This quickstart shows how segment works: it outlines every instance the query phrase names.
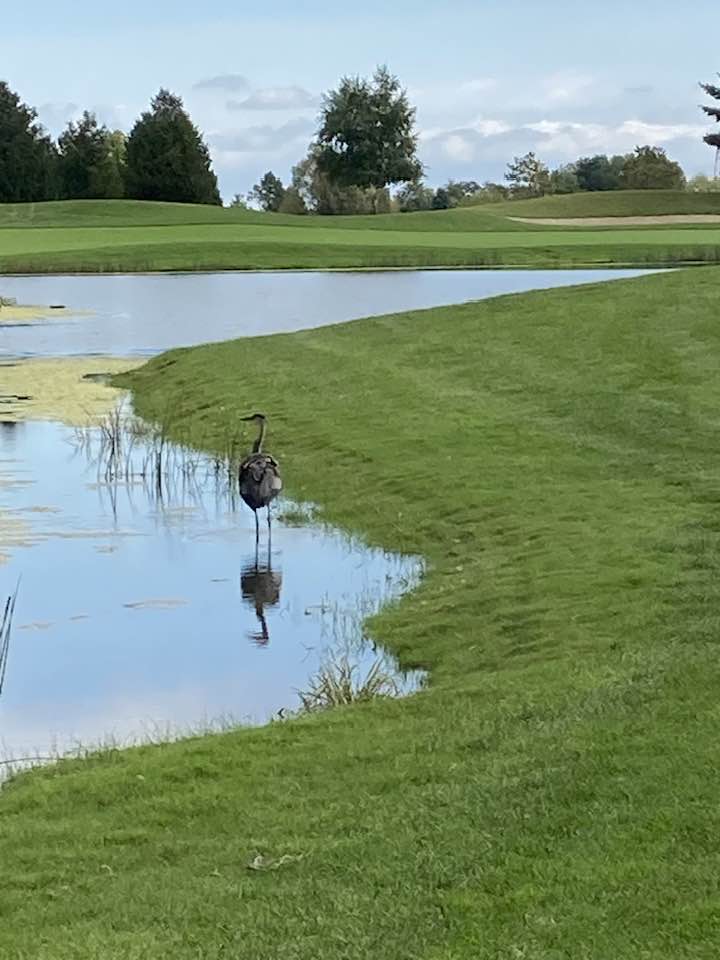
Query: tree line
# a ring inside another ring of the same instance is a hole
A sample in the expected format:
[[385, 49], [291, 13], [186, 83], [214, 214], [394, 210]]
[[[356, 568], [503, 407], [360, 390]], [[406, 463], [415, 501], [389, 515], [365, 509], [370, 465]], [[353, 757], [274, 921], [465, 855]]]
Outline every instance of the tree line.
[[[451, 180], [434, 190], [423, 181], [423, 168], [416, 155], [415, 111], [398, 81], [385, 67], [378, 68], [371, 80], [344, 77], [337, 89], [324, 95], [319, 130], [305, 158], [293, 168], [287, 187], [271, 170], [266, 173], [245, 198], [237, 194], [232, 204], [245, 206], [248, 202], [270, 212], [330, 214], [369, 213], [442, 209], [481, 202], [579, 192], [633, 189], [707, 190], [720, 189], [718, 179], [699, 175], [688, 181], [680, 165], [669, 158], [663, 148], [647, 145], [637, 146], [631, 154], [610, 156], [603, 154], [588, 156], [550, 170], [532, 151], [509, 162], [503, 183]], [[706, 94], [720, 101], [720, 88], [711, 84], [700, 84]], [[704, 106], [705, 113], [720, 123], [720, 108]], [[704, 141], [720, 150], [720, 135], [708, 134]], [[399, 188], [392, 198], [388, 188], [399, 184]]]
[[[438, 209], [491, 200], [542, 196], [546, 194], [629, 189], [713, 189], [718, 180], [697, 176], [688, 185], [682, 168], [659, 147], [640, 145], [629, 155], [584, 157], [550, 170], [532, 151], [509, 162], [503, 183], [452, 180], [433, 190], [423, 181], [424, 169], [418, 157], [415, 111], [397, 77], [381, 65], [370, 78], [346, 77], [323, 97], [317, 132], [304, 158], [293, 167], [288, 185], [269, 170], [245, 197], [237, 194], [232, 205], [251, 203], [266, 210], [297, 214], [339, 214]], [[86, 111], [53, 141], [38, 122], [36, 110], [23, 103], [5, 82], [0, 82], [0, 202], [77, 198], [127, 198], [217, 204], [221, 201], [207, 146], [178, 96], [162, 88], [126, 135], [98, 123], [94, 114]], [[720, 86], [700, 84], [706, 94], [720, 102]], [[707, 134], [704, 140], [720, 153], [720, 134]], [[720, 106], [701, 107], [714, 121], [720, 121]]]
[[162, 88], [151, 101], [150, 108], [137, 119], [129, 135], [100, 124], [93, 113], [85, 111], [79, 121], [70, 121], [55, 143], [37, 121], [37, 114], [4, 82], [0, 82], [0, 202], [21, 202], [60, 199], [111, 199], [125, 197], [133, 199], [219, 204], [221, 200], [207, 147], [177, 96]]

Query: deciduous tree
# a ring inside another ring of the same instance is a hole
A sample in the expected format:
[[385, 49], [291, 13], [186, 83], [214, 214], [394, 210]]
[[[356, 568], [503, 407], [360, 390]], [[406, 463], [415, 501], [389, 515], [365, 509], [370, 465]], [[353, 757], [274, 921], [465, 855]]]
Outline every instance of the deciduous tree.
[[532, 151], [521, 157], [514, 157], [512, 162], [508, 164], [507, 171], [504, 176], [509, 183], [511, 191], [515, 196], [528, 197], [542, 196], [550, 191], [550, 175], [547, 167], [536, 156]]
[[568, 194], [576, 192], [580, 189], [577, 176], [576, 169], [574, 164], [567, 164], [559, 167], [552, 171], [550, 175], [550, 192], [554, 194]]
[[259, 183], [255, 184], [249, 194], [249, 201], [258, 203], [263, 211], [270, 212], [277, 212], [281, 205], [285, 193], [285, 189], [281, 180], [269, 170], [264, 174]]
[[433, 198], [433, 191], [420, 181], [411, 181], [400, 188], [396, 195], [399, 209], [402, 212], [414, 212], [431, 209]]
[[620, 176], [621, 186], [628, 189], [683, 189], [686, 182], [684, 172], [679, 164], [669, 159], [663, 148], [648, 146], [637, 146], [633, 153], [628, 155], [625, 159]]
[[614, 156], [610, 159], [605, 155], [597, 155], [590, 157], [582, 157], [575, 163], [576, 176], [581, 191], [603, 191], [620, 189], [622, 185], [620, 177], [625, 160], [624, 156]]
[[377, 68], [372, 79], [344, 77], [337, 88], [323, 96], [321, 124], [317, 135], [315, 153], [318, 170], [327, 177], [331, 184], [338, 187], [381, 188], [418, 179], [423, 171], [416, 154], [417, 136], [414, 129], [415, 113], [397, 79], [385, 66]]

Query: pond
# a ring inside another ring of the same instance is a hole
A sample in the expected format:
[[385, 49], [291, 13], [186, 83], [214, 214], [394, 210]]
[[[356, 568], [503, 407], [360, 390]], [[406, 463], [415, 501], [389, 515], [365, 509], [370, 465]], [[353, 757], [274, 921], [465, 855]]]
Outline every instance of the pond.
[[[0, 747], [6, 756], [23, 756], [109, 740], [123, 742], [142, 736], [167, 736], [218, 721], [264, 722], [283, 708], [298, 708], [298, 696], [329, 654], [349, 657], [357, 666], [357, 680], [364, 677], [379, 655], [361, 638], [363, 617], [419, 581], [420, 562], [367, 548], [344, 534], [308, 524], [290, 525], [275, 517], [270, 543], [264, 528], [256, 557], [254, 515], [230, 495], [223, 474], [218, 476], [206, 460], [179, 453], [166, 464], [162, 488], [141, 474], [149, 456], [146, 443], [134, 443], [128, 480], [108, 479], [97, 444], [60, 423], [28, 421], [1, 427], [0, 511], [14, 527], [1, 580], [10, 587], [21, 577], [0, 711]], [[389, 658], [385, 665], [405, 691], [414, 687], [418, 677], [397, 675]]]
[[[0, 593], [4, 598], [22, 576], [0, 709], [0, 753], [12, 756], [49, 753], [76, 745], [164, 738], [223, 721], [263, 723], [283, 709], [293, 709], [327, 655], [348, 656], [361, 678], [379, 658], [401, 693], [416, 689], [422, 677], [400, 674], [395, 663], [363, 640], [363, 618], [420, 581], [421, 559], [388, 555], [305, 519], [298, 525], [275, 518], [271, 548], [265, 531], [256, 557], [253, 517], [203, 458], [180, 451], [160, 492], [141, 475], [145, 440], [136, 444], [127, 478], [110, 478], [97, 458], [96, 437], [53, 421], [6, 422], [0, 422]], [[287, 331], [376, 314], [485, 297], [500, 293], [638, 275], [652, 271], [431, 271], [372, 273], [298, 273], [2, 278], [2, 293], [24, 303], [65, 303], [79, 315], [0, 329], [0, 357], [143, 356], [176, 346], [243, 335]]]
[[23, 277], [1, 277], [2, 294], [30, 304], [64, 304], [88, 315], [53, 317], [45, 323], [0, 328], [0, 356], [61, 356], [84, 355], [147, 356], [179, 346], [316, 327], [368, 316], [443, 305], [516, 292], [642, 275], [653, 271], [633, 270], [508, 270], [462, 271], [435, 270], [431, 271], [234, 273]]

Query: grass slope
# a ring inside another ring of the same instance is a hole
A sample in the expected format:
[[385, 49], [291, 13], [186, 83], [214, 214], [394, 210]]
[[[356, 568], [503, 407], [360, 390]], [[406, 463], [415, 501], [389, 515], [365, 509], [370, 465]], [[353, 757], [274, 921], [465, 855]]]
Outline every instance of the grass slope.
[[[553, 228], [514, 222], [507, 217], [516, 215], [597, 211], [607, 213], [606, 194], [583, 195], [581, 211], [573, 197], [527, 202], [546, 206], [498, 205], [422, 213], [353, 217], [291, 217], [215, 207], [123, 201], [77, 201], [0, 206], [0, 273], [14, 273], [298, 268], [444, 266], [561, 266], [717, 262], [720, 258], [720, 229], [714, 225], [605, 228]], [[660, 194], [650, 198], [627, 192], [609, 198], [626, 211], [661, 209], [695, 202], [692, 194]], [[714, 199], [698, 198], [712, 210]]]
[[720, 214], [720, 193], [697, 193], [681, 191], [637, 190], [581, 193], [507, 202], [495, 205], [496, 213], [511, 216], [546, 217], [654, 216], [678, 214]]
[[[494, 960], [498, 958], [715, 959], [720, 931], [720, 817], [714, 773], [717, 763], [720, 503], [718, 271], [710, 268], [574, 289], [541, 292], [261, 339], [172, 351], [128, 376], [141, 414], [163, 417], [172, 410], [176, 436], [221, 448], [240, 414], [262, 405], [271, 417], [270, 448], [282, 459], [291, 495], [319, 502], [327, 519], [361, 532], [373, 543], [426, 556], [430, 569], [421, 589], [372, 621], [371, 630], [408, 665], [431, 669], [431, 689], [405, 702], [376, 703], [261, 729], [108, 755], [22, 776], [0, 795], [0, 955], [15, 960], [219, 960], [225, 956], [258, 960]], [[248, 870], [255, 855], [299, 857], [272, 870]]]

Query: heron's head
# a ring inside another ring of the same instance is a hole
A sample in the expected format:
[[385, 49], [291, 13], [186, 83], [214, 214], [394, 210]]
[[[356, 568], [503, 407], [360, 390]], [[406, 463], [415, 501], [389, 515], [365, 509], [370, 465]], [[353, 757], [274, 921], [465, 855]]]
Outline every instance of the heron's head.
[[258, 423], [258, 424], [266, 422], [266, 416], [262, 413], [253, 413], [253, 414], [239, 418], [243, 421], [252, 421]]

